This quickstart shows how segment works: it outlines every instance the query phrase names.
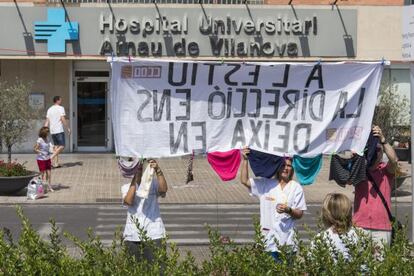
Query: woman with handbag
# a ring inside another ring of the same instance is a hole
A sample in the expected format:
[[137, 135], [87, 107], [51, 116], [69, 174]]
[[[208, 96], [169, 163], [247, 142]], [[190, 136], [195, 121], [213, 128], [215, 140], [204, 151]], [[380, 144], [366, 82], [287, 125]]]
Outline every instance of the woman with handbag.
[[[359, 183], [355, 188], [355, 195], [353, 221], [355, 225], [364, 229], [371, 237], [376, 246], [378, 254], [383, 249], [384, 245], [389, 246], [391, 243], [392, 229], [392, 225], [391, 221], [392, 217], [390, 210], [391, 206], [391, 198], [392, 184], [395, 177], [394, 175], [398, 165], [397, 155], [391, 145], [388, 144], [381, 130], [377, 125], [372, 128], [372, 133], [374, 137], [378, 137], [379, 142], [376, 146], [376, 153], [371, 166], [367, 168], [367, 179]], [[384, 152], [388, 159], [387, 163], [382, 161]]]

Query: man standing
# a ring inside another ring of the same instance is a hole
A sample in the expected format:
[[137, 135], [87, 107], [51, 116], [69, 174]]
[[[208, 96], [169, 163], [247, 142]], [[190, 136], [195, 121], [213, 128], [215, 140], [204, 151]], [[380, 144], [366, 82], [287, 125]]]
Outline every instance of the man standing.
[[[387, 143], [381, 130], [378, 126], [374, 126], [372, 130], [373, 136], [379, 137], [379, 142], [376, 147], [376, 155], [372, 164], [367, 171], [367, 180], [360, 183], [355, 187], [354, 211], [353, 220], [356, 226], [363, 228], [372, 238], [377, 247], [381, 248], [385, 245], [390, 245], [391, 241], [391, 234], [392, 226], [386, 209], [380, 195], [377, 190], [381, 192], [389, 209], [391, 209], [391, 196], [392, 186], [394, 179], [395, 172], [398, 166], [396, 154], [392, 146]], [[381, 162], [384, 151], [388, 159], [388, 163]], [[375, 184], [378, 188], [376, 190]]]
[[46, 119], [44, 126], [49, 127], [53, 142], [54, 146], [54, 151], [51, 157], [53, 164], [54, 168], [60, 167], [58, 155], [64, 150], [65, 146], [65, 135], [63, 125], [67, 130], [69, 136], [71, 132], [65, 117], [65, 112], [64, 107], [61, 106], [62, 100], [60, 96], [55, 96], [53, 99], [54, 105], [49, 108], [47, 112]]

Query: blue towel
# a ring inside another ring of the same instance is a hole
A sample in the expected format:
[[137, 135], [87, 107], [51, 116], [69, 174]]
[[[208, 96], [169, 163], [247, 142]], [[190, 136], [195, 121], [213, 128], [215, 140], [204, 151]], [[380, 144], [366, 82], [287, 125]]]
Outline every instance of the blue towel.
[[250, 154], [248, 156], [250, 166], [255, 175], [260, 177], [271, 178], [273, 177], [284, 162], [284, 158], [274, 155], [254, 150], [250, 150]]
[[377, 156], [377, 146], [380, 141], [378, 137], [372, 135], [374, 134], [371, 132], [368, 139], [365, 149], [365, 154], [364, 154], [367, 161], [367, 168], [371, 167], [375, 161]]
[[312, 184], [315, 180], [321, 168], [322, 164], [322, 155], [319, 155], [315, 157], [311, 158], [306, 158], [299, 156], [296, 155], [293, 157], [293, 161], [292, 165], [295, 171], [297, 180], [298, 180], [301, 185], [308, 185]]

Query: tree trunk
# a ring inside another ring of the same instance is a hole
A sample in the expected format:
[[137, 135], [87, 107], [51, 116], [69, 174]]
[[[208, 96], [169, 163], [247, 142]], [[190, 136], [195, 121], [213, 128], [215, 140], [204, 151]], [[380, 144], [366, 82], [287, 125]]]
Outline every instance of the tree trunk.
[[8, 159], [8, 163], [11, 163], [11, 159], [12, 149], [12, 145], [7, 145], [7, 149]]

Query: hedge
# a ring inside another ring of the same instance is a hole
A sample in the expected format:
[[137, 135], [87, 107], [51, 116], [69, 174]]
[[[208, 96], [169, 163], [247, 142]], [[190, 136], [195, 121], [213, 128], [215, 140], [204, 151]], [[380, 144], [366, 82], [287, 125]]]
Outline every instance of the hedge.
[[210, 243], [209, 248], [211, 258], [198, 263], [189, 251], [185, 256], [181, 256], [176, 245], [168, 243], [168, 250], [164, 248], [157, 250], [154, 263], [136, 262], [134, 258], [128, 255], [122, 244], [120, 232], [114, 233], [114, 240], [111, 246], [104, 247], [99, 238], [89, 230], [87, 240], [81, 240], [66, 232], [62, 235], [69, 239], [81, 252], [80, 256], [72, 256], [62, 241], [62, 237], [54, 221], [50, 221], [52, 230], [48, 240], [42, 240], [18, 206], [17, 212], [22, 224], [21, 233], [18, 239], [14, 239], [8, 229], [0, 230], [0, 275], [161, 275], [313, 275], [414, 275], [413, 246], [408, 242], [406, 228], [399, 232], [395, 242], [392, 247], [386, 248], [381, 256], [373, 254], [375, 249], [367, 237], [362, 237], [357, 243], [349, 247], [351, 259], [346, 260], [340, 256], [333, 258], [331, 252], [323, 242], [319, 242], [316, 233], [312, 233], [314, 241], [311, 245], [299, 240], [297, 255], [291, 256], [282, 248], [282, 263], [275, 263], [270, 255], [263, 251], [264, 245], [257, 221], [255, 223], [255, 243], [242, 245], [238, 245], [231, 242], [224, 242], [219, 232], [209, 229]]

